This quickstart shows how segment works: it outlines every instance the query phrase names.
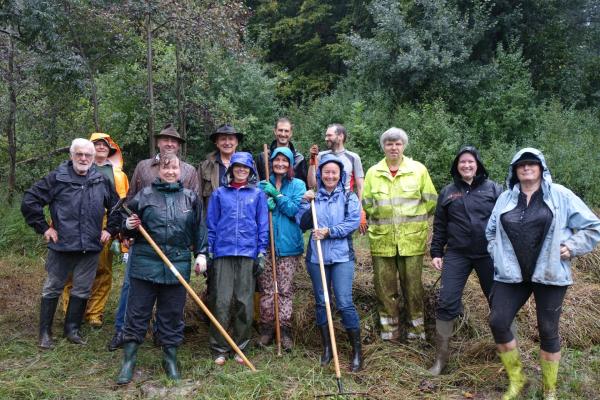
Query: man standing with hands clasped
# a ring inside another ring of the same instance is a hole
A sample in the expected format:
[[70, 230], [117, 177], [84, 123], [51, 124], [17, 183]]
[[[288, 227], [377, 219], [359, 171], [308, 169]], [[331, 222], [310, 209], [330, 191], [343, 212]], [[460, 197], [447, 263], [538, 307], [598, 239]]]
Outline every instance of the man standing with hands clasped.
[[[64, 336], [71, 342], [77, 344], [86, 344], [80, 335], [80, 327], [96, 272], [99, 254], [105, 244], [118, 232], [121, 220], [120, 213], [109, 213], [107, 225], [103, 230], [103, 218], [106, 210], [112, 210], [119, 198], [110, 181], [93, 167], [95, 151], [94, 143], [80, 137], [72, 141], [70, 149], [70, 161], [66, 161], [26, 191], [23, 198], [21, 209], [26, 221], [38, 233], [43, 235], [48, 245], [48, 252], [45, 267], [48, 274], [43, 286], [40, 311], [39, 347], [46, 349], [53, 347], [52, 324], [58, 301], [68, 277], [72, 275], [73, 284], [64, 323]], [[44, 208], [47, 204], [49, 208], [52, 222], [48, 223], [44, 215]]]

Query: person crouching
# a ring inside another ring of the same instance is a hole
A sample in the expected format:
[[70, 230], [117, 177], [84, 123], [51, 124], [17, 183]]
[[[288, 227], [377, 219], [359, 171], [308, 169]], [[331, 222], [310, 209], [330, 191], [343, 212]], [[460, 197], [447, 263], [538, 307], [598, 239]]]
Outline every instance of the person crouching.
[[[227, 183], [214, 191], [210, 199], [207, 214], [209, 261], [209, 307], [218, 321], [226, 330], [232, 325], [232, 338], [242, 351], [249, 343], [253, 318], [254, 300], [254, 293], [256, 278], [264, 268], [269, 233], [267, 197], [257, 186], [257, 176], [251, 153], [239, 152], [233, 155], [225, 176]], [[209, 331], [209, 343], [216, 365], [224, 365], [232, 349], [213, 324]], [[235, 360], [241, 365], [244, 361], [236, 353]]]

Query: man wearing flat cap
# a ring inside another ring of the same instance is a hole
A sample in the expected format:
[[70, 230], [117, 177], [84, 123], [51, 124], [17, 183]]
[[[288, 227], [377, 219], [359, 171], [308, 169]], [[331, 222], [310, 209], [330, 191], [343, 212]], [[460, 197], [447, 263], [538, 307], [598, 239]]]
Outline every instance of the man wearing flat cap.
[[208, 154], [205, 160], [198, 166], [198, 174], [200, 185], [200, 194], [203, 200], [204, 208], [204, 215], [205, 217], [208, 206], [208, 201], [213, 191], [223, 185], [223, 178], [230, 164], [231, 157], [236, 151], [243, 138], [243, 133], [239, 132], [230, 124], [222, 124], [209, 137], [211, 141], [215, 144], [216, 150]]
[[[172, 124], [167, 124], [159, 133], [155, 135], [156, 141], [156, 145], [159, 151], [155, 157], [143, 160], [138, 163], [131, 178], [129, 190], [127, 194], [126, 200], [129, 201], [140, 191], [144, 188], [151, 185], [153, 181], [157, 179], [159, 175], [159, 167], [161, 158], [171, 154], [177, 155], [180, 149], [181, 144], [185, 142]], [[122, 346], [123, 342], [123, 331], [127, 298], [129, 291], [129, 280], [126, 272], [121, 292], [119, 303], [115, 318], [115, 333], [108, 346], [109, 351], [113, 351]], [[198, 175], [196, 169], [189, 164], [180, 160], [181, 180], [183, 187], [198, 193], [199, 189]]]

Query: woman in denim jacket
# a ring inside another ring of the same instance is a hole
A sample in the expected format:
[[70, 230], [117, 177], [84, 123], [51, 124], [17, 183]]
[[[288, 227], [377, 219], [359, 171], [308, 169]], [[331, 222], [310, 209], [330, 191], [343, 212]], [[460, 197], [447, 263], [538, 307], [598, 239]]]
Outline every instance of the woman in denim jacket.
[[[352, 234], [359, 227], [361, 207], [356, 193], [346, 191], [343, 184], [345, 175], [343, 163], [334, 155], [324, 155], [320, 161], [317, 173], [317, 193], [310, 190], [305, 193], [296, 218], [302, 230], [313, 229], [307, 251], [306, 258], [307, 269], [312, 281], [316, 306], [316, 322], [320, 332], [323, 346], [321, 365], [326, 366], [333, 357], [327, 321], [324, 295], [315, 240], [321, 240], [323, 259], [328, 287], [333, 289], [336, 301], [336, 305], [342, 316], [342, 323], [346, 330], [353, 350], [350, 371], [355, 372], [362, 369], [362, 359], [359, 318], [352, 297], [352, 285], [354, 273], [355, 259], [352, 243]], [[314, 198], [319, 228], [314, 230], [309, 202]]]
[[558, 184], [554, 184], [542, 153], [535, 148], [523, 148], [513, 157], [509, 170], [507, 182], [508, 190], [502, 193], [495, 206], [487, 226], [488, 250], [494, 261], [494, 276], [495, 284], [492, 290], [490, 324], [500, 358], [505, 367], [509, 380], [509, 387], [502, 399], [516, 399], [526, 383], [517, 347], [517, 342], [510, 329], [510, 324], [519, 310], [533, 293], [536, 302], [544, 399], [556, 399], [556, 383], [560, 357], [559, 322], [564, 297], [568, 286], [573, 283], [570, 267], [570, 258], [591, 252], [600, 240], [600, 220], [572, 191]]

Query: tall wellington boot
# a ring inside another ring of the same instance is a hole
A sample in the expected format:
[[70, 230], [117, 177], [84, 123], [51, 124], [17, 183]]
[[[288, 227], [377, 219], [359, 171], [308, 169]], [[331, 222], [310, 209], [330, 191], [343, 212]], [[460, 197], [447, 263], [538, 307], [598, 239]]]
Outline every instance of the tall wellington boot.
[[320, 362], [321, 366], [325, 366], [330, 363], [333, 357], [331, 342], [328, 325], [322, 325], [318, 326], [320, 333], [322, 342], [323, 350]]
[[517, 398], [525, 386], [527, 380], [524, 374], [518, 349], [514, 349], [507, 352], [498, 353], [507, 373], [509, 381], [509, 385], [507, 390], [503, 395], [502, 400], [512, 400]]
[[167, 375], [169, 379], [174, 380], [180, 380], [181, 378], [177, 368], [177, 347], [173, 346], [164, 346], [163, 349], [163, 368]]
[[39, 333], [39, 339], [38, 346], [43, 349], [49, 349], [53, 347], [54, 343], [52, 337], [52, 325], [54, 316], [57, 306], [58, 298], [54, 298], [42, 297], [41, 300], [40, 312]]
[[123, 363], [119, 374], [116, 381], [117, 384], [120, 385], [128, 384], [132, 379], [137, 357], [137, 352], [139, 345], [137, 342], [130, 341], [123, 344]]
[[350, 366], [350, 372], [357, 372], [363, 369], [362, 342], [361, 344], [360, 328], [356, 329], [347, 331], [349, 340], [352, 348], [352, 356]]
[[542, 373], [543, 393], [543, 400], [554, 400], [558, 399], [557, 394], [557, 380], [559, 364], [559, 360], [553, 361], [549, 361], [542, 359], [540, 360]]
[[70, 296], [69, 302], [65, 318], [64, 327], [64, 335], [71, 343], [83, 345], [87, 343], [85, 341], [80, 334], [80, 330], [87, 303], [87, 299], [80, 298], [75, 296]]
[[447, 364], [449, 357], [449, 342], [453, 332], [454, 320], [448, 321], [444, 321], [437, 319], [436, 322], [436, 358], [432, 367], [428, 370], [430, 374], [437, 376], [441, 374]]

